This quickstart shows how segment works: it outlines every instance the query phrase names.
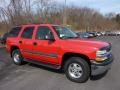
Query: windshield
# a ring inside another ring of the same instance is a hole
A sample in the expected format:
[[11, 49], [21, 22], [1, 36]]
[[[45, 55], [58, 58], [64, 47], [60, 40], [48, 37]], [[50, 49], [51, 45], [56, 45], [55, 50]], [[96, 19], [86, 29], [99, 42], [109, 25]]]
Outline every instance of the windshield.
[[57, 26], [53, 26], [53, 27], [55, 30], [60, 39], [64, 39], [77, 38], [78, 36], [68, 28], [67, 27]]

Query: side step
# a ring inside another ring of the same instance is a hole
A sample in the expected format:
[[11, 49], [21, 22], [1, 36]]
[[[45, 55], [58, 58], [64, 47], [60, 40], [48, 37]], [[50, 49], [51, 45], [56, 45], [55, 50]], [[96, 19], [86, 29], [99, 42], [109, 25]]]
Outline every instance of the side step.
[[53, 69], [57, 69], [57, 70], [61, 68], [61, 66], [59, 65], [57, 65], [46, 63], [34, 60], [28, 59], [24, 59], [24, 61], [35, 64], [39, 65]]

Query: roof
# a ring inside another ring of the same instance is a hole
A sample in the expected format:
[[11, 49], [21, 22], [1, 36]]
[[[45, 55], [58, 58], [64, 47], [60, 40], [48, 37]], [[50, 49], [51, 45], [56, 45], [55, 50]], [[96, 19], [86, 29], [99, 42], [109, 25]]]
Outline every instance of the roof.
[[15, 27], [25, 26], [35, 26], [39, 25], [48, 26], [58, 26], [60, 25], [52, 24], [25, 24], [21, 25], [19, 26], [19, 25]]

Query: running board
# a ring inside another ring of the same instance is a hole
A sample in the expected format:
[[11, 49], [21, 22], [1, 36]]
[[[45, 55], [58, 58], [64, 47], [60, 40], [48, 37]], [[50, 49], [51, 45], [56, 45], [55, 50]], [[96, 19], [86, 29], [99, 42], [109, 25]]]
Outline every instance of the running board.
[[30, 59], [24, 59], [24, 61], [35, 64], [46, 67], [53, 69], [57, 69], [57, 70], [61, 68], [61, 66], [60, 65], [56, 65], [47, 63], [42, 62]]

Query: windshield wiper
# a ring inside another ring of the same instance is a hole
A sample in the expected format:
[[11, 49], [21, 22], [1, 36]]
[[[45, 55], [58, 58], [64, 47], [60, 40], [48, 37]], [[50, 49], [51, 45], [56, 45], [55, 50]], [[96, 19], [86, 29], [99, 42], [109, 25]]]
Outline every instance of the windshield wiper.
[[77, 37], [67, 37], [70, 38], [79, 38]]
[[62, 37], [62, 39], [69, 39], [78, 38], [80, 37]]

